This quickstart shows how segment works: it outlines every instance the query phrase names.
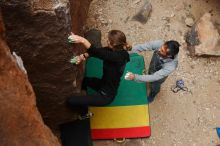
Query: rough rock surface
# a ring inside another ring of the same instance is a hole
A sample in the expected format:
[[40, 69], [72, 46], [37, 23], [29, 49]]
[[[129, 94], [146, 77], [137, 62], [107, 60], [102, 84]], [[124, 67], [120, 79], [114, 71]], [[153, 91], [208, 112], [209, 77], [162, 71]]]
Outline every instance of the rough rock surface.
[[55, 127], [60, 123], [73, 119], [75, 115], [67, 109], [65, 105], [65, 101], [68, 96], [78, 93], [82, 78], [83, 70], [83, 65], [76, 66], [69, 63], [70, 58], [74, 55], [78, 54], [84, 51], [83, 47], [79, 45], [67, 44], [67, 37], [71, 30], [71, 28], [74, 33], [82, 35], [82, 27], [86, 18], [89, 5], [91, 0], [69, 0], [71, 1], [63, 0], [37, 0], [39, 1], [29, 0], [14, 1], [12, 0], [4, 0], [0, 2], [5, 22], [6, 32], [6, 39], [8, 44], [12, 51], [15, 51], [23, 60], [29, 78], [37, 97], [37, 104], [45, 122], [51, 127]]
[[52, 133], [48, 127], [44, 124], [41, 116], [36, 106], [35, 95], [26, 75], [18, 66], [15, 60], [12, 56], [8, 47], [5, 42], [3, 30], [4, 29], [1, 17], [0, 18], [0, 106], [0, 120], [1, 118], [0, 127], [0, 145], [3, 146], [60, 146], [58, 140]]
[[[188, 44], [188, 49], [192, 51], [189, 52], [194, 52], [196, 56], [197, 55], [199, 56], [202, 55], [209, 55], [220, 56], [220, 36], [212, 21], [211, 20], [211, 14], [209, 13], [205, 13], [199, 20], [192, 29], [187, 35], [186, 40]], [[191, 50], [192, 48], [193, 50], [193, 51]]]

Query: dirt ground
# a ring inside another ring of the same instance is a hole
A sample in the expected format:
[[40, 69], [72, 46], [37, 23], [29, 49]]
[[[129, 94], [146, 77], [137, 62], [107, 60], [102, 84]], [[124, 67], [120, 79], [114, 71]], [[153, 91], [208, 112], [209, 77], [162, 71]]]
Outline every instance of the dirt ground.
[[[122, 30], [126, 34], [127, 38], [131, 45], [142, 43], [147, 41], [160, 39], [167, 40], [173, 39], [179, 41], [181, 45], [179, 56], [179, 65], [176, 71], [172, 73], [163, 85], [161, 91], [153, 103], [150, 104], [150, 119], [152, 131], [152, 134], [150, 138], [135, 139], [127, 139], [125, 143], [119, 144], [111, 140], [103, 141], [95, 141], [93, 146], [149, 146], [153, 145], [158, 146], [216, 146], [220, 144], [220, 141], [216, 134], [215, 127], [220, 127], [220, 57], [206, 57], [208, 58], [199, 57], [191, 58], [188, 54], [186, 48], [186, 44], [184, 40], [184, 34], [191, 28], [186, 26], [185, 22], [186, 18], [193, 18], [194, 21], [198, 20], [205, 12], [210, 12], [219, 29], [220, 21], [220, 0], [214, 0], [152, 0], [148, 1], [152, 4], [152, 12], [146, 24], [142, 24], [136, 21], [131, 20], [132, 16], [137, 12], [143, 4], [145, 0], [93, 0], [90, 7], [87, 23], [84, 29], [87, 30], [92, 28], [96, 28], [102, 30], [103, 39], [102, 43], [106, 45], [106, 35], [109, 30], [114, 29]], [[192, 93], [181, 91], [175, 94], [170, 89], [177, 79], [182, 79], [185, 81], [185, 85], [190, 89]], [[151, 52], [146, 52], [141, 54], [145, 56], [146, 68], [147, 67], [151, 58]]]

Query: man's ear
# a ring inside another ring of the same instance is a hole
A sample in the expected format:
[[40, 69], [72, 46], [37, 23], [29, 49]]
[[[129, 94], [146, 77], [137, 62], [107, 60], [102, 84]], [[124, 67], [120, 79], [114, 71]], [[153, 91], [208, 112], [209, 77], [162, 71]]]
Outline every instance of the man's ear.
[[170, 53], [171, 53], [169, 48], [167, 48], [166, 53], [167, 53], [167, 57], [171, 57]]

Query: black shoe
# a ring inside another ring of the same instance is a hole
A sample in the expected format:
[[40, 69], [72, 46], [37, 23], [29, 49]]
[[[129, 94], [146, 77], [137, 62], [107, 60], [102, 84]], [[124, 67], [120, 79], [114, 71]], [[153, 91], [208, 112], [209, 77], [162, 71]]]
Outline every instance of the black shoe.
[[148, 99], [148, 103], [152, 103], [154, 101], [154, 97], [150, 96], [148, 96], [147, 99]]

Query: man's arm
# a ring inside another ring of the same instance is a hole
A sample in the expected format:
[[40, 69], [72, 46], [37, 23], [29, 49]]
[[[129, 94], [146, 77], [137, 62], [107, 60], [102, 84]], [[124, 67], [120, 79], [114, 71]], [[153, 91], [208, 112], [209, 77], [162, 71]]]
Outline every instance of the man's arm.
[[170, 64], [166, 66], [158, 71], [151, 75], [141, 75], [135, 74], [134, 77], [134, 81], [139, 82], [152, 82], [157, 81], [163, 78], [168, 76], [170, 74], [176, 69], [177, 65], [178, 64]]
[[151, 51], [159, 49], [163, 44], [164, 42], [161, 40], [157, 40], [155, 41], [151, 41], [146, 43], [134, 45], [132, 48], [131, 52], [134, 53], [136, 53], [144, 51]]

